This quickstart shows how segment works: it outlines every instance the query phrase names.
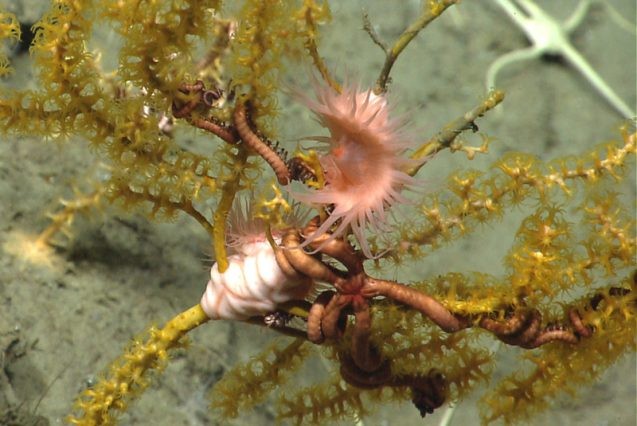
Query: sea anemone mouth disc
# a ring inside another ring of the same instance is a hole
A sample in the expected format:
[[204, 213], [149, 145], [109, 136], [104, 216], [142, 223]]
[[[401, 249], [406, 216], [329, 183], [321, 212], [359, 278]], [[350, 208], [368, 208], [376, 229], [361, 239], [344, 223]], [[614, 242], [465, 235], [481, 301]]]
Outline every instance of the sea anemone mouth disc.
[[318, 120], [330, 133], [329, 137], [316, 139], [329, 143], [329, 150], [319, 158], [325, 176], [326, 186], [318, 190], [300, 193], [293, 191], [292, 196], [301, 202], [319, 206], [333, 205], [333, 209], [326, 220], [318, 228], [314, 234], [307, 236], [304, 245], [309, 244], [338, 223], [330, 238], [342, 237], [350, 228], [366, 257], [374, 257], [365, 236], [365, 229], [369, 228], [379, 232], [388, 231], [386, 209], [398, 204], [406, 203], [407, 199], [400, 193], [403, 188], [414, 185], [416, 180], [403, 171], [413, 165], [413, 160], [401, 156], [411, 143], [403, 130], [405, 119], [391, 117], [391, 108], [385, 96], [374, 94], [372, 90], [362, 90], [356, 85], [344, 86], [340, 92], [320, 82], [314, 82], [316, 98], [311, 99], [301, 94], [300, 99], [317, 115]]

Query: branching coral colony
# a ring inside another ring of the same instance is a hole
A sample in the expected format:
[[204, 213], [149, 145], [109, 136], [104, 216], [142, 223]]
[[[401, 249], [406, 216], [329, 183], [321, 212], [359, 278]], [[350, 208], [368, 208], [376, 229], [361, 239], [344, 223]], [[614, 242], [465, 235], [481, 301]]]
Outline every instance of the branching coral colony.
[[[416, 172], [440, 150], [464, 151], [470, 159], [487, 148], [463, 146], [457, 135], [477, 128], [475, 121], [504, 98], [496, 90], [429, 140], [412, 143], [385, 99], [391, 67], [408, 43], [456, 0], [426, 0], [422, 13], [393, 44], [385, 44], [366, 21], [371, 40], [383, 48], [387, 58], [373, 89], [340, 85], [319, 56], [319, 27], [330, 18], [327, 4], [311, 0], [248, 1], [224, 18], [219, 0], [143, 1], [58, 0], [35, 27], [36, 35], [31, 50], [39, 78], [38, 90], [4, 92], [0, 101], [0, 125], [4, 133], [56, 137], [80, 134], [111, 166], [108, 181], [86, 200], [108, 200], [149, 212], [149, 217], [170, 217], [182, 211], [196, 220], [210, 236], [217, 260], [201, 302], [133, 342], [97, 383], [79, 396], [67, 421], [80, 425], [112, 424], [148, 386], [150, 373], [165, 368], [172, 349], [184, 347], [187, 332], [213, 319], [235, 319], [264, 326], [293, 338], [268, 348], [250, 362], [228, 373], [212, 391], [212, 405], [229, 418], [277, 393], [279, 419], [303, 424], [368, 413], [378, 402], [410, 400], [423, 416], [449, 401], [457, 401], [490, 376], [494, 360], [476, 337], [480, 333], [519, 348], [524, 368], [494, 385], [483, 397], [483, 421], [524, 419], [547, 405], [555, 396], [591, 382], [622, 355], [635, 350], [635, 221], [610, 184], [622, 178], [634, 164], [636, 136], [626, 125], [620, 138], [577, 157], [544, 163], [533, 156], [515, 153], [501, 157], [487, 173], [469, 170], [453, 173], [446, 188], [413, 202], [421, 217], [407, 224], [395, 221], [387, 210], [406, 201], [404, 193], [417, 183]], [[427, 252], [499, 218], [523, 202], [533, 210], [521, 223], [505, 262], [508, 268], [503, 276], [452, 273], [403, 284], [369, 274], [365, 266], [422, 262]], [[316, 69], [316, 95], [305, 100], [330, 134], [317, 140], [329, 148], [301, 151], [290, 156], [274, 142], [276, 101], [283, 64], [308, 59]], [[123, 39], [117, 74], [105, 76], [87, 46], [94, 21], [111, 24]], [[330, 379], [300, 390], [286, 387], [291, 372], [299, 368], [315, 347], [338, 368]], [[209, 133], [211, 142], [222, 149], [203, 156], [179, 146], [170, 136], [172, 126], [193, 126]], [[0, 14], [0, 35], [7, 40], [19, 38], [19, 25], [11, 14]], [[244, 205], [236, 200], [243, 194], [255, 194], [273, 185], [269, 169], [276, 179], [273, 199], [253, 197]], [[53, 225], [55, 231], [73, 216], [75, 203], [68, 203]], [[296, 214], [286, 193], [297, 199], [310, 214]], [[566, 204], [576, 205], [580, 221], [567, 221]], [[3, 75], [9, 71], [7, 59], [0, 62]]]

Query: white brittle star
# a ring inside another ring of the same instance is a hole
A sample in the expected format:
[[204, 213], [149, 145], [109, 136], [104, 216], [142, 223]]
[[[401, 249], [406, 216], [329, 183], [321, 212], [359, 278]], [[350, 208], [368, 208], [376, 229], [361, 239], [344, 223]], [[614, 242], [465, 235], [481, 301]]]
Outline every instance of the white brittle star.
[[505, 54], [496, 59], [490, 66], [487, 72], [486, 79], [487, 90], [495, 88], [495, 80], [499, 71], [511, 63], [540, 57], [544, 55], [556, 56], [564, 59], [583, 76], [600, 95], [615, 109], [624, 117], [630, 119], [634, 117], [635, 113], [610, 87], [571, 43], [569, 37], [582, 21], [588, 10], [592, 0], [581, 0], [575, 10], [564, 22], [560, 22], [548, 14], [531, 0], [516, 0], [516, 5], [510, 0], [494, 0], [496, 4], [502, 8], [513, 22], [523, 31], [532, 44], [530, 47], [513, 51]]

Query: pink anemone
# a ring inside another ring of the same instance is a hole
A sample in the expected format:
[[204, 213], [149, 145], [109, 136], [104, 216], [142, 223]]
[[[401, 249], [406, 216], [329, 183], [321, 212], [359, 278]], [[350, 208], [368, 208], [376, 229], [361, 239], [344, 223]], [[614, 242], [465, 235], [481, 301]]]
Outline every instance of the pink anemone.
[[374, 257], [364, 234], [367, 228], [379, 233], [388, 231], [387, 210], [394, 205], [409, 202], [400, 192], [407, 186], [412, 186], [418, 182], [404, 171], [416, 162], [402, 156], [410, 143], [403, 130], [405, 120], [390, 117], [390, 108], [384, 95], [376, 95], [370, 90], [362, 91], [356, 86], [343, 88], [340, 94], [331, 87], [315, 83], [316, 100], [301, 96], [304, 102], [317, 116], [320, 123], [329, 130], [331, 136], [313, 138], [319, 141], [329, 143], [329, 151], [319, 158], [326, 178], [326, 187], [315, 191], [302, 193], [292, 192], [293, 197], [304, 203], [333, 206], [329, 216], [312, 235], [306, 236], [304, 247], [336, 225], [332, 239], [346, 234], [350, 228], [366, 257]]

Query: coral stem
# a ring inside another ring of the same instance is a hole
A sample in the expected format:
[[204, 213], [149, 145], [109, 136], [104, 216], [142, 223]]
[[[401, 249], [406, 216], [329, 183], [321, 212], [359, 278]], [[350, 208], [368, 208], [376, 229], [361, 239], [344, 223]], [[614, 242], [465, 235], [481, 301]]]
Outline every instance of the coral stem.
[[199, 304], [195, 305], [167, 322], [163, 329], [150, 328], [148, 339], [144, 342], [137, 341], [128, 349], [124, 355], [113, 363], [109, 369], [109, 374], [90, 389], [85, 390], [75, 404], [79, 413], [77, 417], [71, 416], [67, 419], [69, 423], [82, 426], [113, 425], [115, 421], [112, 411], [125, 411], [127, 407], [127, 402], [141, 394], [148, 384], [147, 373], [151, 370], [161, 371], [164, 367], [168, 356], [166, 351], [183, 345], [182, 338], [190, 331], [210, 320]]

